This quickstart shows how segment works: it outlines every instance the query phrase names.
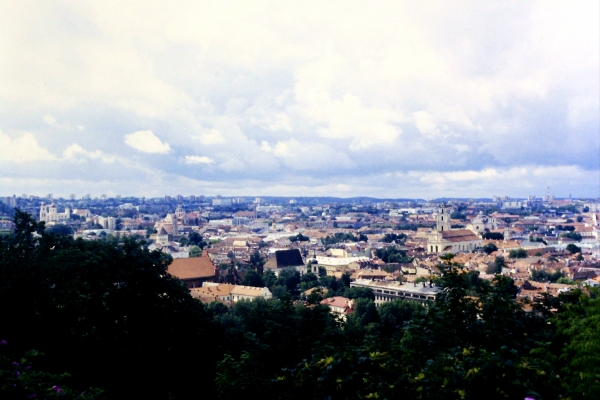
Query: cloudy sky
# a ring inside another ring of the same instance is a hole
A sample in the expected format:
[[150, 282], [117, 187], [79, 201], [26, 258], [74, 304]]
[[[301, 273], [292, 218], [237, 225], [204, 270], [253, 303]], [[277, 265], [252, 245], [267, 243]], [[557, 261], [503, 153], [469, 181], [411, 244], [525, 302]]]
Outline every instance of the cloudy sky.
[[419, 197], [423, 198], [545, 195], [548, 187], [558, 197], [600, 197], [600, 11], [598, 1], [339, 1], [64, 1], [0, 1], [0, 195], [53, 193], [57, 196], [92, 194], [155, 196], [170, 194], [238, 195]]

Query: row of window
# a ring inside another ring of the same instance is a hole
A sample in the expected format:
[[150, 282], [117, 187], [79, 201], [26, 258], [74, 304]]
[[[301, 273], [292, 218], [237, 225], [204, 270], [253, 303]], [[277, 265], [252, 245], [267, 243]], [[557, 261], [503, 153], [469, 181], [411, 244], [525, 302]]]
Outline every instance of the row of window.
[[376, 300], [386, 300], [390, 299], [390, 296], [397, 296], [405, 298], [423, 299], [423, 300], [427, 299], [434, 300], [435, 296], [431, 295], [428, 295], [412, 293], [400, 292], [384, 290], [376, 289], [375, 292], [377, 293], [381, 293], [384, 295], [375, 295]]

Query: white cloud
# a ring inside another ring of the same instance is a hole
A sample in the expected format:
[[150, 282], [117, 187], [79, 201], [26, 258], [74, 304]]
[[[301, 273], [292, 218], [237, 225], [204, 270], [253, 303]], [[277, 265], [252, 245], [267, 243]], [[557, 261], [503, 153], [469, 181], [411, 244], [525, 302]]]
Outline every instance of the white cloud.
[[568, 121], [571, 126], [577, 127], [584, 123], [589, 122], [599, 121], [600, 117], [600, 99], [597, 97], [588, 97], [576, 96], [568, 100]]
[[13, 162], [22, 163], [34, 161], [53, 161], [57, 158], [47, 150], [39, 145], [35, 136], [28, 132], [23, 132], [12, 137], [0, 131], [0, 162]]
[[65, 149], [63, 152], [63, 157], [68, 160], [73, 160], [77, 159], [81, 157], [94, 159], [98, 159], [102, 157], [102, 152], [98, 150], [94, 152], [87, 151], [77, 144], [73, 144]]
[[223, 135], [217, 130], [215, 129], [211, 129], [208, 133], [204, 134], [199, 137], [200, 142], [204, 145], [214, 145], [223, 144], [227, 143], [227, 141]]
[[215, 161], [206, 156], [185, 156], [185, 163], [188, 164], [211, 164]]
[[428, 136], [434, 136], [430, 134], [436, 133], [437, 131], [436, 123], [428, 112], [421, 110], [413, 113], [413, 118], [416, 125], [420, 132]]
[[94, 151], [90, 151], [86, 150], [77, 144], [72, 144], [66, 148], [63, 152], [63, 160], [72, 162], [83, 163], [89, 160], [100, 160], [106, 163], [112, 163], [116, 161], [116, 157], [108, 155], [99, 150]]
[[43, 117], [43, 121], [49, 126], [53, 128], [63, 129], [68, 130], [72, 128], [68, 122], [59, 123], [56, 119], [56, 118], [50, 115], [46, 115], [44, 116]]
[[260, 146], [261, 150], [265, 151], [266, 152], [272, 152], [272, 148], [271, 147], [267, 141], [262, 141]]
[[[279, 8], [266, 1], [249, 4], [190, 2], [180, 4], [107, 1], [77, 4], [42, 4], [27, 0], [0, 3], [0, 72], [0, 127], [11, 135], [1, 135], [0, 163], [27, 160], [56, 160], [64, 163], [22, 165], [20, 177], [28, 170], [32, 179], [62, 175], [72, 162], [80, 163], [79, 175], [98, 181], [102, 174], [114, 174], [120, 180], [152, 169], [144, 187], [191, 180], [198, 171], [189, 164], [203, 165], [207, 188], [240, 187], [241, 178], [274, 194], [319, 187], [319, 193], [345, 193], [334, 186], [343, 181], [352, 193], [387, 193], [392, 196], [429, 190], [432, 198], [438, 190], [479, 193], [503, 189], [508, 196], [522, 185], [571, 187], [574, 181], [561, 170], [549, 170], [544, 165], [567, 165], [577, 169], [576, 177], [598, 168], [599, 72], [598, 2], [478, 2], [415, 4], [403, 2], [287, 2]], [[379, 180], [399, 170], [405, 175], [402, 182]], [[583, 192], [598, 185], [597, 176], [588, 183], [577, 183]], [[99, 171], [97, 161], [107, 162], [112, 158], [119, 163]], [[131, 147], [140, 152], [131, 158]]]
[[125, 135], [124, 140], [127, 145], [139, 151], [147, 153], [153, 153], [166, 154], [172, 151], [168, 143], [163, 143], [150, 129], [145, 131], [138, 131]]
[[283, 113], [277, 113], [277, 114], [265, 116], [261, 118], [256, 117], [252, 116], [250, 119], [250, 123], [268, 131], [275, 132], [279, 131], [292, 132], [293, 130], [291, 120], [289, 116]]

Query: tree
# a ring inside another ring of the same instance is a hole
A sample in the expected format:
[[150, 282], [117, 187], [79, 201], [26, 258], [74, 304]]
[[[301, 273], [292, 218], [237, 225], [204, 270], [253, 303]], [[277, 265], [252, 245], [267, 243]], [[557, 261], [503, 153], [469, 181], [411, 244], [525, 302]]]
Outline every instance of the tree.
[[407, 257], [406, 252], [395, 247], [390, 246], [385, 249], [377, 249], [374, 254], [383, 261], [387, 263], [407, 263], [412, 261], [412, 257]]
[[325, 277], [327, 275], [327, 271], [326, 268], [322, 267], [318, 267], [318, 274], [320, 278]]
[[486, 273], [491, 274], [497, 274], [501, 273], [505, 265], [505, 261], [504, 257], [500, 256], [496, 256], [498, 257], [495, 257], [494, 263], [488, 266], [486, 270]]
[[553, 320], [559, 334], [565, 335], [567, 339], [562, 349], [562, 358], [565, 364], [560, 372], [564, 379], [571, 398], [584, 398], [591, 399], [600, 397], [600, 382], [597, 378], [600, 374], [600, 327], [598, 323], [600, 316], [600, 298], [598, 288], [589, 288], [590, 296], [577, 289], [576, 294], [576, 301], [571, 304], [567, 304], [564, 311], [556, 316]]
[[538, 270], [532, 270], [531, 277], [532, 281], [543, 282], [557, 282], [561, 278], [565, 276], [559, 269], [554, 272], [550, 272], [545, 269], [540, 269]]
[[318, 285], [318, 278], [315, 274], [311, 272], [307, 272], [307, 273], [301, 276], [301, 283], [300, 283], [302, 292], [303, 291], [305, 291], [309, 289]]
[[525, 258], [527, 257], [527, 253], [525, 249], [519, 248], [520, 249], [511, 250], [509, 253], [509, 257], [512, 258]]
[[489, 255], [490, 254], [498, 250], [497, 246], [493, 243], [489, 243], [485, 245], [484, 245], [482, 249], [483, 249], [485, 253]]
[[299, 242], [306, 242], [310, 240], [311, 239], [307, 236], [305, 236], [300, 233], [298, 233], [298, 234], [294, 236], [290, 236], [289, 239], [292, 243]]
[[301, 280], [300, 273], [294, 268], [285, 268], [280, 271], [278, 276], [277, 283], [285, 286], [289, 292], [295, 291]]
[[581, 234], [573, 232], [565, 232], [567, 233], [563, 233], [559, 236], [572, 239], [578, 242], [579, 242], [583, 239], [582, 238]]
[[189, 234], [188, 239], [189, 242], [194, 244], [197, 246], [201, 249], [203, 249], [207, 245], [200, 234], [199, 233], [194, 231]]
[[485, 240], [504, 240], [504, 237], [502, 233], [496, 232], [485, 232], [484, 234], [483, 232], [482, 238]]
[[[57, 371], [67, 371], [73, 375], [73, 388], [96, 386], [106, 388], [109, 397], [168, 397], [168, 393], [183, 398], [191, 396], [193, 375], [201, 374], [201, 366], [188, 366], [186, 355], [196, 342], [211, 340], [213, 325], [202, 304], [193, 298], [185, 285], [166, 271], [172, 258], [159, 252], [150, 252], [145, 243], [129, 238], [94, 241], [75, 240], [69, 236], [46, 234], [43, 226], [24, 213], [18, 212], [15, 217], [16, 229], [12, 235], [0, 237], [0, 303], [12, 306], [0, 308], [3, 339], [24, 351], [31, 348], [46, 354], [44, 364]], [[211, 359], [215, 356], [209, 348], [205, 356]], [[210, 385], [210, 378], [203, 383]]]
[[438, 257], [448, 265], [451, 265], [453, 260], [455, 256], [455, 254], [450, 253], [446, 253]]
[[373, 301], [375, 300], [375, 298], [373, 290], [369, 288], [361, 287], [353, 287], [345, 290], [344, 295], [344, 297], [352, 299], [357, 299], [362, 298], [369, 299]]
[[382, 242], [386, 243], [390, 243], [394, 242], [398, 243], [405, 240], [407, 237], [406, 235], [402, 233], [398, 234], [392, 233], [386, 233], [383, 239], [382, 238]]
[[266, 287], [271, 288], [276, 284], [277, 278], [275, 274], [272, 270], [268, 269], [263, 275], [263, 281]]
[[253, 268], [262, 273], [262, 269], [265, 263], [264, 259], [261, 255], [258, 250], [255, 250], [251, 256], [249, 261]]
[[452, 212], [450, 216], [451, 219], [455, 219], [459, 220], [466, 221], [466, 214], [461, 212], [457, 210], [457, 211]]
[[581, 248], [577, 246], [576, 245], [571, 243], [566, 246], [566, 252], [567, 250], [570, 254], [581, 253]]
[[193, 245], [189, 247], [189, 257], [199, 257], [202, 255], [202, 251], [201, 248], [195, 245]]
[[73, 231], [71, 227], [67, 225], [58, 224], [46, 229], [46, 233], [60, 235], [72, 235]]
[[262, 278], [260, 274], [256, 271], [252, 270], [247, 270], [246, 274], [242, 283], [242, 285], [254, 287], [263, 287], [265, 286]]

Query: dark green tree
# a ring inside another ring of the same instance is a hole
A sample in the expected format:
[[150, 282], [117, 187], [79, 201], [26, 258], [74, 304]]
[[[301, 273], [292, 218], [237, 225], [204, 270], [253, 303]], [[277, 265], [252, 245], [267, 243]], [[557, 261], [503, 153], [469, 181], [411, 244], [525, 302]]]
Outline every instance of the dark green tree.
[[[73, 375], [73, 388], [99, 387], [106, 388], [111, 398], [159, 397], [175, 396], [184, 398], [197, 387], [191, 384], [193, 376], [200, 374], [203, 367], [190, 367], [186, 355], [199, 341], [212, 340], [212, 323], [202, 304], [192, 298], [186, 286], [166, 272], [171, 259], [159, 252], [149, 252], [145, 243], [128, 238], [118, 241], [112, 237], [101, 241], [74, 240], [71, 236], [45, 234], [43, 223], [38, 223], [25, 213], [17, 212], [15, 216], [16, 230], [12, 235], [0, 237], [0, 303], [12, 305], [0, 308], [3, 338], [22, 352], [32, 349], [45, 353], [43, 368], [52, 373], [66, 371]], [[205, 383], [209, 392], [213, 386], [209, 378]], [[209, 348], [205, 355], [209, 359], [215, 355]]]
[[570, 254], [581, 253], [581, 248], [577, 246], [576, 245], [571, 243], [566, 246], [566, 252], [567, 250]]
[[485, 245], [484, 245], [482, 249], [486, 254], [490, 254], [498, 250], [497, 246], [493, 243], [489, 243]]
[[73, 234], [73, 230], [70, 226], [66, 225], [59, 224], [55, 225], [50, 227], [51, 228], [46, 229], [46, 233], [50, 234], [63, 235], [71, 235]]
[[509, 257], [514, 259], [515, 258], [525, 258], [527, 257], [527, 253], [525, 249], [519, 248], [520, 249], [511, 250], [509, 253]]
[[253, 270], [247, 270], [246, 274], [242, 283], [242, 285], [256, 287], [264, 287], [265, 285], [261, 276], [259, 273]]

